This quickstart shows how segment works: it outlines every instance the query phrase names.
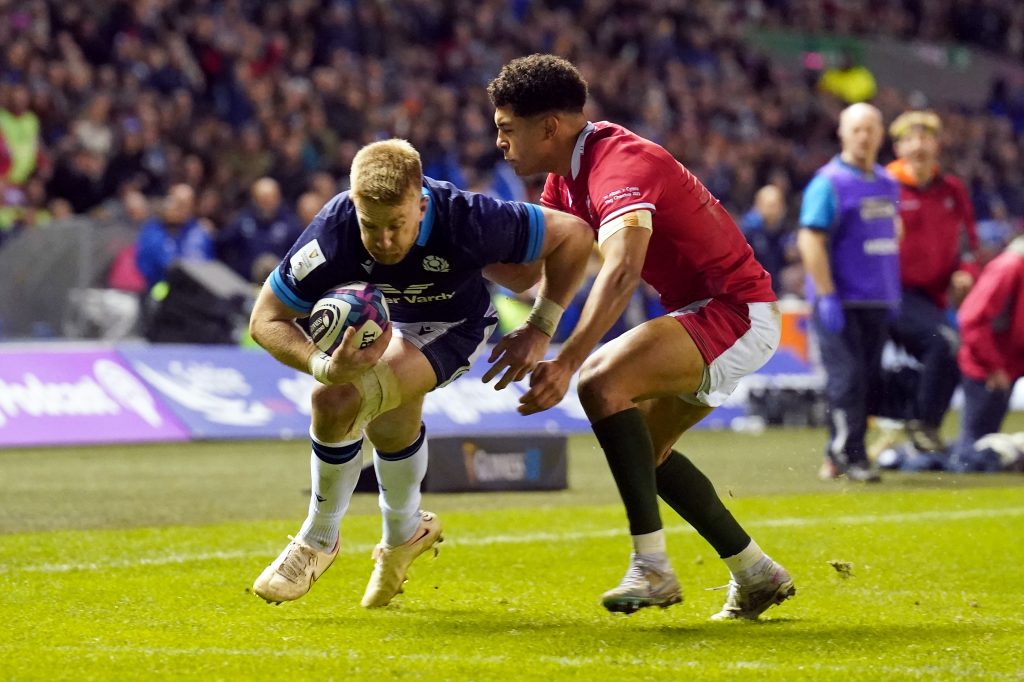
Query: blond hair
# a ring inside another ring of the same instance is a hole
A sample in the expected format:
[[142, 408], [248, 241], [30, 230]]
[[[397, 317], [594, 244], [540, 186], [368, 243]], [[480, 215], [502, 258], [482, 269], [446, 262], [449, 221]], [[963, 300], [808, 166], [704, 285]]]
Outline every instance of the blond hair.
[[400, 139], [390, 139], [369, 144], [358, 151], [353, 160], [350, 174], [351, 196], [356, 199], [372, 201], [388, 205], [397, 205], [407, 198], [411, 190], [419, 191], [422, 180], [422, 166], [419, 153], [408, 141]]
[[890, 136], [897, 141], [915, 127], [919, 127], [933, 134], [938, 134], [941, 129], [941, 121], [937, 114], [931, 111], [916, 110], [903, 113], [892, 122], [889, 130]]

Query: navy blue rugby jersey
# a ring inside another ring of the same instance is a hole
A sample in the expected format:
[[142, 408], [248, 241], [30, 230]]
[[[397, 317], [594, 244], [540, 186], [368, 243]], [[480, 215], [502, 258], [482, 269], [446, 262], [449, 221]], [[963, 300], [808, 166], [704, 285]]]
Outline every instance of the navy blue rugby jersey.
[[418, 239], [402, 261], [388, 266], [374, 261], [361, 242], [356, 211], [347, 191], [332, 198], [312, 221], [269, 278], [272, 290], [286, 305], [300, 313], [308, 313], [323, 293], [331, 288], [354, 280], [375, 283], [388, 300], [392, 320], [403, 322], [447, 322], [485, 316], [490, 300], [481, 268], [492, 263], [525, 263], [538, 259], [544, 239], [545, 223], [540, 206], [517, 202], [500, 201], [481, 194], [459, 190], [454, 185], [424, 177], [423, 190], [429, 205], [420, 224]]

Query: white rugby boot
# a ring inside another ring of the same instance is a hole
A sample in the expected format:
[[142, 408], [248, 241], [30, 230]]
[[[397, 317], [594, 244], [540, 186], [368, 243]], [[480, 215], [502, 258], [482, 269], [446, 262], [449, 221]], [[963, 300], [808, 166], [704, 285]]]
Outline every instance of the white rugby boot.
[[780, 604], [795, 595], [796, 591], [793, 581], [788, 571], [779, 564], [773, 561], [761, 575], [761, 579], [749, 585], [741, 585], [730, 579], [728, 596], [721, 611], [711, 616], [711, 620], [719, 621], [740, 619], [755, 620], [766, 610], [773, 605]]
[[291, 541], [281, 553], [260, 575], [253, 584], [252, 591], [269, 603], [279, 604], [284, 601], [296, 600], [308, 593], [315, 581], [332, 565], [339, 551], [340, 538], [331, 552], [322, 552], [300, 540], [288, 536]]
[[682, 593], [680, 585], [674, 573], [667, 563], [661, 566], [656, 565], [645, 557], [634, 552], [631, 556], [630, 566], [619, 585], [603, 594], [601, 603], [608, 611], [631, 614], [642, 608], [656, 606], [663, 608], [682, 602]]
[[372, 557], [375, 561], [375, 566], [361, 601], [362, 607], [375, 608], [386, 606], [398, 594], [402, 592], [408, 569], [415, 559], [432, 548], [436, 557], [438, 552], [437, 544], [443, 542], [441, 522], [435, 514], [427, 511], [420, 511], [420, 523], [410, 540], [403, 544], [391, 548], [379, 543], [373, 551]]

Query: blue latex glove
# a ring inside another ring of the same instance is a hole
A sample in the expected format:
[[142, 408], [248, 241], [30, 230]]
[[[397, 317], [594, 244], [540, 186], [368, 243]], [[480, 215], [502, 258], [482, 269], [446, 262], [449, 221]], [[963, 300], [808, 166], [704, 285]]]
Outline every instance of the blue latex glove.
[[831, 333], [837, 333], [841, 332], [845, 325], [845, 318], [842, 303], [837, 294], [831, 293], [820, 297], [817, 301], [817, 313], [822, 326], [827, 331]]

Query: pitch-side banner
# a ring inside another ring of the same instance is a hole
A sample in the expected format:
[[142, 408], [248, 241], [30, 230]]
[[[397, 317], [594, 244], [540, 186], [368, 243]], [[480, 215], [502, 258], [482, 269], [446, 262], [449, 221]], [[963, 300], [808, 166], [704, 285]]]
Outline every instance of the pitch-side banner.
[[[154, 345], [122, 349], [122, 354], [130, 366], [166, 403], [197, 439], [239, 438], [305, 438], [310, 423], [310, 394], [316, 383], [310, 376], [285, 367], [263, 351], [221, 346]], [[572, 433], [589, 430], [589, 425], [573, 389], [560, 405], [542, 414], [523, 417], [516, 412], [519, 398], [527, 387], [514, 385], [500, 392], [482, 382], [481, 378], [488, 365], [481, 360], [466, 374], [448, 386], [429, 393], [424, 404], [424, 421], [432, 435], [487, 434], [514, 434], [527, 432]]]
[[263, 351], [224, 346], [161, 344], [121, 349], [121, 353], [135, 373], [152, 388], [185, 425], [194, 439], [305, 438], [309, 428], [310, 416], [310, 394], [315, 383], [311, 377], [284, 366]]
[[188, 434], [176, 417], [144, 382], [128, 368], [115, 352], [107, 350], [77, 350], [64, 348], [47, 351], [0, 351], [0, 447], [186, 440]]

